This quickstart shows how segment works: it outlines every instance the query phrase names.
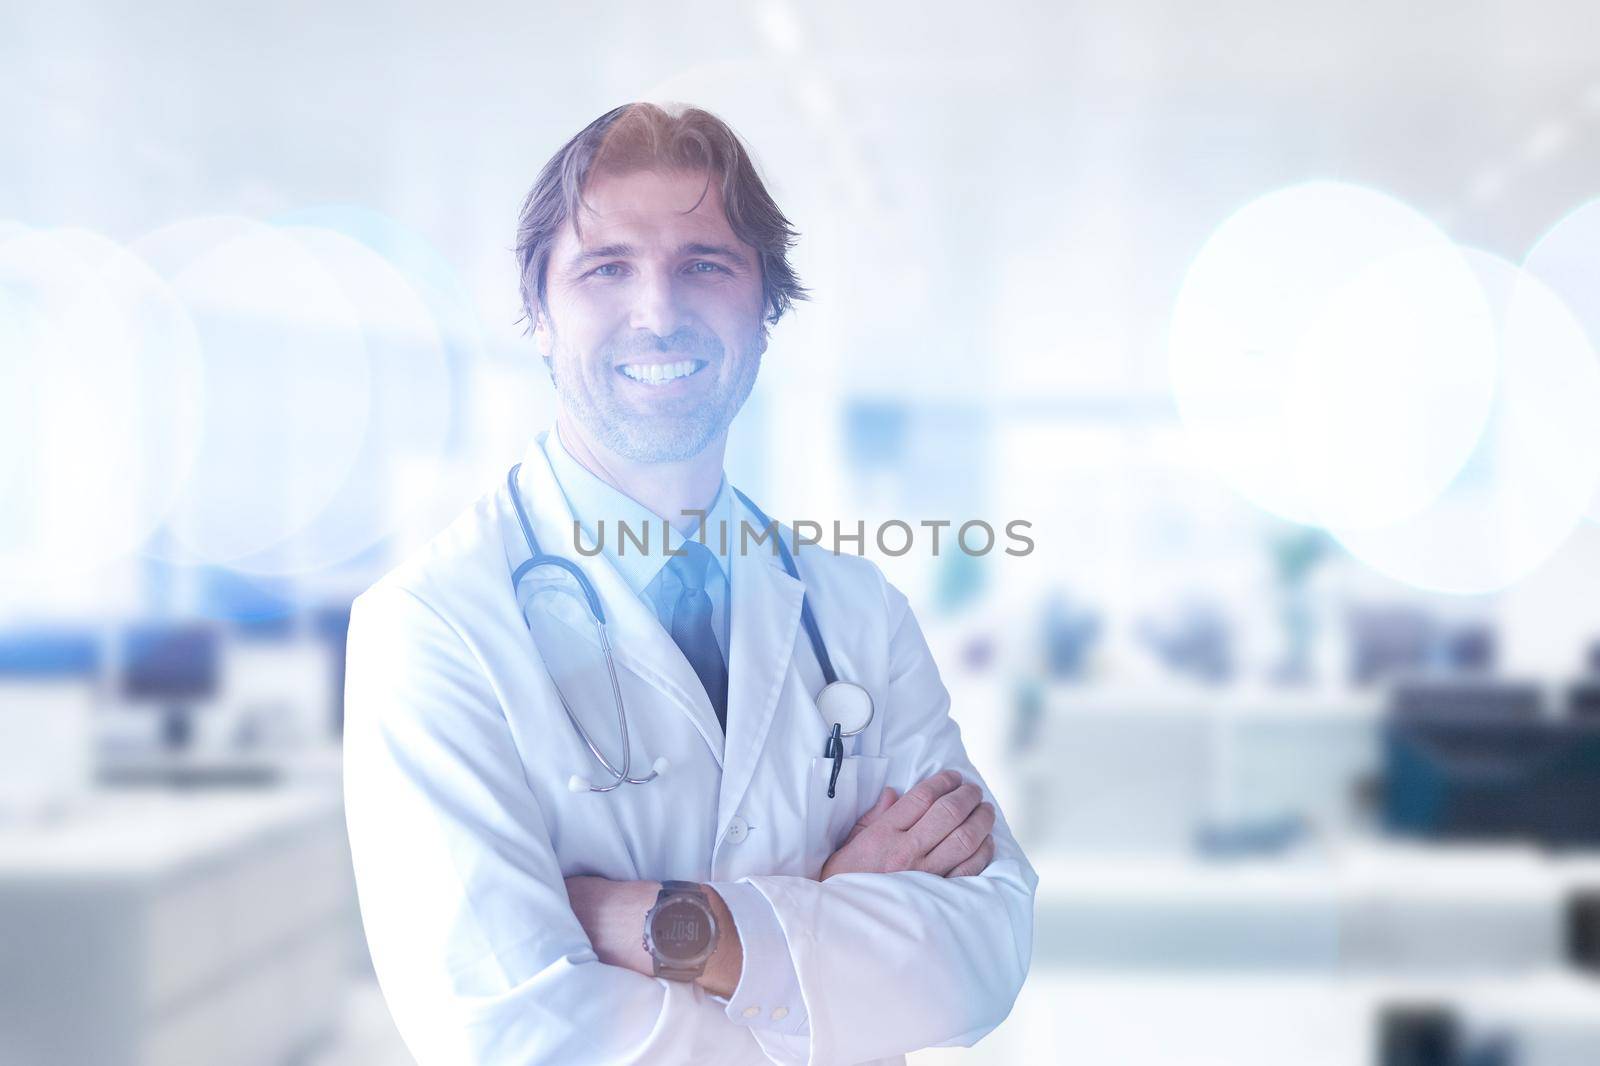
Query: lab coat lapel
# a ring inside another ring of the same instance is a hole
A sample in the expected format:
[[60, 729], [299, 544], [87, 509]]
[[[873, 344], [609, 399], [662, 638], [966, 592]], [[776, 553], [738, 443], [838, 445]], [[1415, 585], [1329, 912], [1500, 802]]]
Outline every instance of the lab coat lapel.
[[727, 736], [719, 801], [718, 841], [744, 798], [774, 718], [779, 696], [790, 668], [800, 624], [803, 584], [788, 575], [775, 553], [770, 539], [758, 544], [752, 538], [747, 551], [741, 551], [740, 526], [747, 521], [753, 531], [760, 528], [759, 520], [735, 498], [732, 514], [731, 547], [731, 638]]
[[[574, 519], [542, 449], [547, 431], [540, 434], [525, 456], [518, 476], [534, 533], [543, 551], [576, 561], [594, 586], [605, 611], [610, 644], [615, 662], [658, 690], [694, 724], [720, 765], [724, 758], [722, 731], [703, 685], [654, 612], [633, 592], [615, 566], [603, 556], [585, 556], [576, 551], [573, 544]], [[508, 548], [517, 565], [527, 558], [526, 546], [519, 531], [509, 531]], [[557, 616], [593, 642], [594, 632], [586, 620], [575, 622], [563, 614]], [[650, 714], [654, 707], [629, 707], [629, 715]], [[594, 544], [585, 537], [584, 549], [592, 551]]]

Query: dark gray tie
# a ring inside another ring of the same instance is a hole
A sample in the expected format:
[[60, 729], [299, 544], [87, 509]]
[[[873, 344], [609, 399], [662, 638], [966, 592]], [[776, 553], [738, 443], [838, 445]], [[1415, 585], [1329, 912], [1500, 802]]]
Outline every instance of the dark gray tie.
[[694, 541], [682, 544], [683, 555], [672, 558], [667, 565], [680, 584], [681, 590], [672, 609], [669, 628], [671, 636], [698, 676], [716, 713], [719, 723], [726, 733], [727, 668], [713, 629], [711, 600], [704, 588], [708, 567], [715, 565], [715, 558], [707, 547]]

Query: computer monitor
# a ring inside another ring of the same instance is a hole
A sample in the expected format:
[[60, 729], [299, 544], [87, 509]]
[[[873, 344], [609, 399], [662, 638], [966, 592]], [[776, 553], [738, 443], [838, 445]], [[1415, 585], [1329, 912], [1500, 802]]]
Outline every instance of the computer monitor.
[[1566, 714], [1569, 719], [1600, 723], [1600, 679], [1586, 679], [1574, 683], [1569, 687]]
[[1455, 1013], [1447, 1005], [1435, 1003], [1410, 1003], [1384, 1006], [1378, 1015], [1377, 1066], [1454, 1066], [1463, 1061], [1460, 1051], [1462, 1041], [1461, 1024]]
[[1565, 918], [1567, 937], [1567, 958], [1571, 965], [1587, 973], [1600, 975], [1600, 891], [1578, 890], [1568, 899]]
[[132, 627], [124, 634], [121, 662], [121, 692], [127, 700], [157, 704], [164, 715], [163, 740], [168, 748], [186, 748], [192, 731], [192, 705], [214, 696], [218, 682], [219, 651], [217, 630], [207, 623], [149, 623]]
[[1600, 845], [1600, 823], [1592, 813], [1600, 809], [1600, 723], [1579, 718], [1555, 719], [1542, 714], [1539, 686], [1506, 682], [1481, 682], [1470, 684], [1430, 684], [1398, 689], [1383, 729], [1385, 825], [1394, 833], [1434, 839], [1489, 840], [1517, 839], [1557, 847]]

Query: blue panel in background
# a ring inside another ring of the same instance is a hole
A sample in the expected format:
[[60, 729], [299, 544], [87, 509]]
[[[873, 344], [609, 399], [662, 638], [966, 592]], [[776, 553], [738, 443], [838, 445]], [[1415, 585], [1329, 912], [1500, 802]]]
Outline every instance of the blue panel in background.
[[292, 635], [299, 609], [293, 586], [287, 581], [266, 579], [245, 575], [220, 567], [201, 569], [197, 575], [199, 609], [205, 617], [227, 622], [236, 634], [244, 638], [284, 639]]
[[905, 459], [908, 440], [910, 415], [904, 405], [895, 403], [858, 401], [848, 405], [845, 415], [847, 458], [854, 469], [876, 469], [901, 466]]
[[94, 632], [85, 630], [31, 630], [0, 633], [0, 678], [20, 679], [77, 678], [94, 678], [99, 674], [103, 659], [99, 638]]

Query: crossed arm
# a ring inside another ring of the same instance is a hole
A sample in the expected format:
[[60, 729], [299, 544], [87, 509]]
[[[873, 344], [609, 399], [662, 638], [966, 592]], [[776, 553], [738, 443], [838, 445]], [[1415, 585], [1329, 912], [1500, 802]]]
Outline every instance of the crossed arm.
[[[976, 784], [963, 781], [959, 773], [948, 770], [930, 776], [898, 798], [893, 788], [885, 788], [873, 807], [862, 815], [841, 845], [822, 866], [821, 880], [843, 873], [882, 873], [916, 870], [947, 878], [980, 874], [994, 856], [994, 809]], [[644, 918], [660, 890], [659, 881], [614, 881], [592, 875], [565, 878], [569, 902], [601, 962], [650, 976], [654, 968], [642, 942]], [[716, 949], [696, 982], [710, 994], [732, 997], [742, 975], [744, 952], [738, 929], [724, 901], [712, 886], [705, 886], [718, 929], [722, 931]]]
[[430, 603], [403, 586], [383, 584], [356, 600], [347, 666], [345, 761], [346, 814], [366, 936], [385, 999], [414, 1057], [423, 1065], [651, 1062], [720, 1066], [765, 1059], [786, 1065], [857, 1062], [931, 1046], [973, 1043], [1006, 1017], [1029, 966], [1035, 874], [997, 811], [979, 800], [981, 778], [966, 756], [944, 687], [903, 596], [887, 585], [889, 658], [882, 750], [890, 754], [889, 780], [907, 790], [902, 798], [886, 791], [821, 870], [821, 880], [795, 875], [755, 875], [740, 881], [770, 904], [808, 1018], [805, 1035], [736, 1024], [716, 998], [739, 981], [742, 947], [728, 946], [707, 986], [649, 978], [639, 939], [655, 889], [649, 881], [616, 888], [565, 881], [539, 801], [529, 787], [509, 721], [482, 655], [514, 657], [521, 647], [473, 644]]

